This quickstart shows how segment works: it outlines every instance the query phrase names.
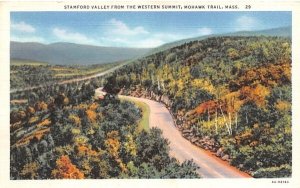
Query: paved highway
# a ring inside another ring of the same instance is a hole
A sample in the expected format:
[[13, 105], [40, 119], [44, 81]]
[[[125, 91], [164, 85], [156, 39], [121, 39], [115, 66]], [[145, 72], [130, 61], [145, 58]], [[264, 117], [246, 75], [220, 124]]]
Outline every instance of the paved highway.
[[245, 173], [240, 171], [236, 168], [223, 161], [211, 153], [192, 144], [182, 136], [178, 129], [174, 125], [173, 119], [167, 108], [162, 104], [158, 102], [147, 99], [125, 96], [121, 96], [124, 98], [128, 98], [146, 103], [150, 107], [149, 126], [152, 127], [157, 127], [163, 131], [163, 137], [167, 138], [170, 142], [170, 147], [171, 149], [170, 154], [181, 162], [192, 159], [200, 168], [198, 172], [202, 177], [207, 178], [248, 178], [252, 177]]

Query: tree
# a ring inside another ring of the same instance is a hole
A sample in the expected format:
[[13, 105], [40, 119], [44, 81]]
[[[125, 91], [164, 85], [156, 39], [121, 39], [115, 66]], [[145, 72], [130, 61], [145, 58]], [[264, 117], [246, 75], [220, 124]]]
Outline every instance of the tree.
[[56, 105], [56, 106], [61, 108], [62, 106], [66, 105], [69, 101], [65, 95], [64, 93], [61, 93], [57, 95], [54, 102]]
[[240, 116], [240, 123], [238, 129], [240, 131], [246, 128], [247, 127], [252, 127], [256, 124], [259, 124], [263, 122], [266, 117], [266, 115], [263, 110], [262, 110], [253, 102], [248, 102], [241, 106], [241, 108], [239, 112]]
[[38, 172], [39, 166], [37, 162], [33, 162], [31, 163], [25, 164], [21, 172], [20, 173], [21, 176], [25, 179], [36, 179], [38, 176]]
[[26, 108], [27, 117], [28, 116], [33, 116], [35, 113], [35, 109], [33, 107], [29, 106]]
[[137, 144], [137, 149], [138, 163], [141, 163], [140, 164], [144, 162], [153, 164], [158, 171], [162, 170], [165, 166], [165, 165], [169, 163], [170, 159], [168, 154], [169, 154], [169, 144], [168, 140], [164, 139], [162, 136], [162, 132], [160, 129], [156, 128], [151, 128], [149, 132], [149, 133], [143, 131], [139, 134], [136, 142]]
[[108, 77], [106, 81], [106, 83], [103, 89], [108, 93], [114, 95], [118, 94], [120, 90], [119, 84], [116, 79], [116, 75], [111, 75], [113, 76]]
[[239, 54], [237, 50], [233, 48], [229, 48], [227, 51], [227, 53], [228, 57], [232, 60], [235, 60], [239, 58]]
[[67, 155], [62, 155], [56, 162], [56, 167], [53, 171], [52, 169], [52, 177], [55, 179], [82, 179], [84, 178], [84, 174], [73, 164], [72, 163], [70, 159]]

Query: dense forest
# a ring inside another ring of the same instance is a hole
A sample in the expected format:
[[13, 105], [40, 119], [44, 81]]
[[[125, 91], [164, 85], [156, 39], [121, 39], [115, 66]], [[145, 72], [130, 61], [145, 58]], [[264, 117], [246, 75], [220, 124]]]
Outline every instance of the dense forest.
[[186, 161], [180, 164], [176, 159], [169, 156], [169, 141], [163, 138], [161, 130], [153, 128], [148, 130], [141, 128], [139, 124], [142, 113], [133, 103], [126, 101], [120, 101], [114, 94], [108, 94], [102, 99], [94, 99], [95, 89], [103, 82], [103, 78], [96, 78], [87, 82], [78, 82], [62, 85], [55, 85], [17, 92], [11, 94], [12, 101], [20, 101], [11, 103], [10, 125], [10, 141], [11, 145], [10, 160], [10, 179], [81, 179], [86, 178], [90, 179], [107, 178], [200, 178], [196, 172], [197, 166], [191, 161]]
[[153, 99], [165, 103], [173, 114], [178, 128], [186, 138], [199, 147], [213, 151], [219, 157], [255, 177], [291, 177], [292, 155], [291, 106], [292, 102], [291, 73], [291, 42], [290, 38], [256, 36], [258, 37], [214, 37], [199, 41], [193, 41], [141, 59], [114, 72], [112, 76], [107, 79], [115, 91], [123, 94]]
[[[120, 68], [107, 76], [65, 84], [56, 84], [62, 80], [83, 76], [111, 68], [96, 65], [87, 67], [49, 65], [41, 63], [11, 63], [11, 89], [18, 89], [35, 86], [42, 82], [42, 87], [11, 92], [10, 135], [11, 151], [10, 155], [11, 179], [52, 179], [69, 178], [74, 179], [91, 178], [198, 178], [197, 167], [191, 160], [180, 163], [169, 155], [169, 141], [163, 138], [161, 130], [153, 128], [148, 130], [141, 128], [139, 124], [143, 111], [131, 102], [118, 99], [117, 93], [153, 99], [164, 103], [173, 115], [177, 127], [185, 138], [200, 147], [211, 151], [224, 160], [255, 177], [290, 177], [292, 172], [292, 141], [291, 106], [292, 102], [291, 73], [291, 40], [286, 37], [215, 37], [187, 43], [137, 60]], [[95, 89], [103, 86], [108, 94], [103, 98], [94, 98]]]

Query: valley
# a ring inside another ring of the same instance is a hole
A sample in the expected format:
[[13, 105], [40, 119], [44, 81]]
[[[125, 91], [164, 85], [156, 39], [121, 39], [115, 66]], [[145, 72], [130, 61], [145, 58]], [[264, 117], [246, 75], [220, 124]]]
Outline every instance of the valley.
[[[69, 178], [73, 179], [126, 178], [219, 178], [253, 177], [257, 178], [274, 177], [291, 177], [292, 141], [291, 122], [291, 41], [289, 37], [271, 36], [214, 36], [196, 40], [187, 41], [171, 47], [148, 54], [139, 58], [115, 63], [85, 66], [73, 65], [54, 65], [36, 61], [27, 62], [11, 61], [11, 103], [10, 126], [11, 150], [11, 179], [51, 179]], [[101, 87], [105, 93], [95, 97], [95, 90]], [[145, 125], [147, 115], [149, 127], [140, 125], [141, 119]], [[132, 100], [147, 104], [149, 108], [138, 104]]]

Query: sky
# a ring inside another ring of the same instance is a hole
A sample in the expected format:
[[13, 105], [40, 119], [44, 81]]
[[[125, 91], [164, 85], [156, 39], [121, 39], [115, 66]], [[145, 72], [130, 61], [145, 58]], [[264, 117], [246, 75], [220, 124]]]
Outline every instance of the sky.
[[11, 41], [28, 42], [38, 42], [48, 44], [58, 42], [66, 42], [101, 46], [122, 47], [144, 47], [142, 48], [156, 47], [166, 43], [182, 39], [213, 34], [229, 33], [239, 31], [249, 31], [291, 26], [292, 19], [291, 12], [278, 12], [274, 11], [264, 12], [246, 12], [241, 12], [11, 12]]

